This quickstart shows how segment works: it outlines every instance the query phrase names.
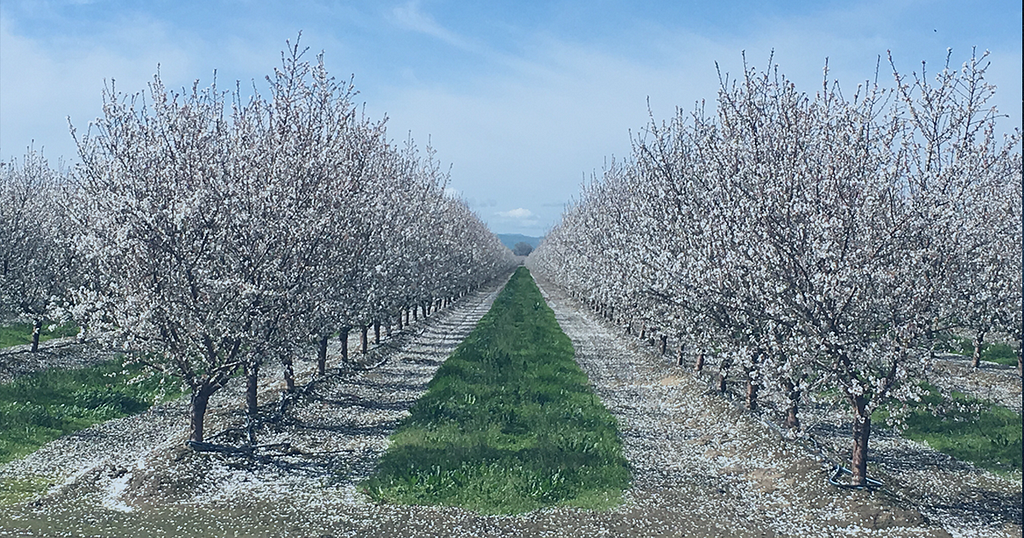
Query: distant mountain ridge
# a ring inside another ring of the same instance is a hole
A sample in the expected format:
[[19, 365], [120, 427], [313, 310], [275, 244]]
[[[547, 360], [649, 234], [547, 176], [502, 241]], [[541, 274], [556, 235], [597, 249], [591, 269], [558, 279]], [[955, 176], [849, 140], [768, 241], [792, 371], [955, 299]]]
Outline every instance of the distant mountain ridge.
[[539, 245], [543, 238], [539, 237], [526, 236], [521, 234], [495, 234], [504, 245], [511, 250], [513, 249], [516, 243], [523, 242], [527, 243], [535, 248]]

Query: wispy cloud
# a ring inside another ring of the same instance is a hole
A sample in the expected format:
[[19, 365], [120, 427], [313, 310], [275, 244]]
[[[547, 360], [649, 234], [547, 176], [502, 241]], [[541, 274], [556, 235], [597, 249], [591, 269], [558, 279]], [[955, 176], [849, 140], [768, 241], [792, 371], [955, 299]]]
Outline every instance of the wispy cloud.
[[652, 117], [660, 122], [706, 98], [708, 112], [713, 114], [719, 82], [715, 65], [734, 75], [743, 73], [742, 50], [753, 64], [763, 69], [772, 50], [784, 73], [804, 92], [820, 88], [823, 61], [829, 56], [830, 76], [850, 88], [873, 74], [878, 54], [891, 49], [901, 69], [914, 70], [927, 58], [930, 73], [951, 46], [956, 61], [963, 60], [973, 44], [993, 50], [989, 81], [1000, 87], [995, 102], [1008, 117], [997, 125], [1020, 126], [1021, 113], [1020, 5], [1003, 0], [966, 7], [944, 0], [945, 10], [913, 1], [746, 3], [741, 4], [613, 1], [596, 6], [584, 1], [465, 4], [432, 0], [395, 0], [384, 3], [301, 1], [282, 8], [255, 1], [120, 4], [98, 0], [94, 6], [71, 6], [76, 0], [0, 0], [0, 159], [19, 155], [33, 140], [51, 158], [77, 156], [65, 119], [68, 115], [81, 130], [101, 112], [103, 80], [117, 79], [117, 89], [131, 93], [144, 89], [158, 66], [169, 89], [187, 86], [196, 78], [207, 85], [215, 68], [223, 88], [240, 79], [243, 93], [279, 63], [283, 42], [303, 29], [303, 45], [325, 52], [330, 72], [341, 79], [353, 72], [369, 117], [388, 117], [389, 136], [431, 139], [440, 159], [453, 164], [450, 186], [497, 231], [540, 235], [558, 220], [564, 206], [610, 157], [629, 157], [632, 140]]
[[391, 13], [393, 22], [403, 28], [421, 33], [437, 39], [460, 49], [471, 51], [478, 51], [478, 47], [471, 43], [466, 39], [451, 31], [440, 24], [429, 14], [421, 11], [419, 0], [411, 0], [394, 8]]
[[528, 209], [521, 207], [505, 211], [498, 211], [493, 213], [494, 217], [488, 220], [488, 225], [492, 227], [492, 230], [509, 233], [520, 233], [534, 236], [541, 235], [547, 226], [541, 220], [541, 216]]
[[503, 211], [495, 213], [499, 216], [507, 218], [522, 219], [527, 219], [534, 216], [534, 213], [527, 209], [523, 208], [517, 208], [507, 211]]

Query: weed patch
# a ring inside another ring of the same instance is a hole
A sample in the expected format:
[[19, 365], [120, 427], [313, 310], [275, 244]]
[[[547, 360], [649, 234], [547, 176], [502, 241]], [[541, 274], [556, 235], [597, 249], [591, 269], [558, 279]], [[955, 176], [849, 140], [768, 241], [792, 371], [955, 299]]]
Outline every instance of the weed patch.
[[[959, 459], [998, 473], [1022, 472], [1022, 418], [1020, 414], [992, 403], [955, 392], [946, 398], [934, 387], [926, 384], [922, 387], [928, 390], [920, 402], [908, 402], [904, 412], [906, 428], [902, 435]], [[878, 409], [872, 420], [885, 421], [888, 417], [891, 409]]]
[[177, 380], [147, 371], [140, 365], [124, 363], [121, 358], [91, 367], [73, 370], [49, 369], [19, 378], [10, 383], [0, 385], [0, 464], [27, 455], [46, 443], [63, 435], [86, 428], [94, 424], [143, 412], [156, 402], [179, 397], [182, 393]]
[[603, 406], [589, 386], [586, 375], [575, 362], [571, 341], [564, 335], [526, 268], [519, 268], [474, 330], [437, 372], [426, 393], [413, 407], [410, 415], [395, 432], [377, 474], [361, 485], [374, 500], [393, 503], [459, 506], [482, 513], [501, 514], [521, 513], [546, 506], [563, 505], [600, 509], [617, 505], [631, 478], [614, 418]]
[[0, 480], [0, 506], [5, 506], [27, 501], [36, 498], [45, 492], [54, 483], [51, 479], [44, 477], [28, 477], [26, 478], [7, 478]]

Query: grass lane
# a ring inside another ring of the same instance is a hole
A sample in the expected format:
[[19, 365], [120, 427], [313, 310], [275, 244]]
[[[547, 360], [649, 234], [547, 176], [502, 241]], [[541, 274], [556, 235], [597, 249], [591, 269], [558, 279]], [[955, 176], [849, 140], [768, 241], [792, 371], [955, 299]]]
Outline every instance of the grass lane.
[[143, 412], [155, 403], [179, 397], [181, 393], [179, 380], [153, 373], [136, 364], [125, 364], [122, 359], [116, 359], [95, 366], [72, 370], [50, 369], [33, 373], [0, 386], [0, 464], [30, 454], [44, 444], [63, 435], [83, 429], [98, 423]]
[[876, 410], [871, 420], [878, 424], [884, 424], [891, 412], [899, 412], [904, 415], [905, 428], [900, 432], [904, 437], [926, 444], [934, 449], [959, 459], [1000, 474], [1018, 473], [1022, 472], [1022, 418], [1020, 414], [1001, 406], [957, 392], [945, 397], [936, 387], [923, 382], [921, 387], [927, 391], [918, 403], [913, 401]]
[[528, 271], [520, 267], [474, 330], [437, 372], [426, 394], [412, 407], [411, 414], [392, 435], [390, 447], [382, 459], [378, 472], [361, 486], [376, 501], [404, 504], [450, 505], [488, 514], [516, 514], [547, 506], [562, 505], [599, 509], [617, 505], [631, 477], [619, 438], [616, 421], [591, 390], [586, 375], [575, 362], [571, 341], [561, 330]]
[[[32, 324], [28, 323], [18, 323], [16, 324], [0, 326], [0, 348], [13, 347], [13, 346], [31, 344], [32, 328]], [[41, 327], [40, 334], [40, 343], [53, 339], [77, 335], [80, 329], [76, 324], [69, 322], [62, 324], [45, 324]]]

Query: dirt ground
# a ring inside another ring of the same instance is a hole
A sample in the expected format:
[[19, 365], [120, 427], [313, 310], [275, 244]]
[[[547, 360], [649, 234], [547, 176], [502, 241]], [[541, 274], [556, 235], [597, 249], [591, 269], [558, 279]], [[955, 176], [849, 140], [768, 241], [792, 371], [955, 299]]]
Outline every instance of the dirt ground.
[[[708, 379], [695, 376], [564, 296], [541, 278], [539, 283], [599, 396], [619, 422], [635, 481], [621, 506], [603, 513], [557, 507], [512, 517], [482, 516], [454, 508], [376, 505], [359, 492], [357, 484], [372, 472], [391, 432], [421, 394], [437, 368], [488, 309], [500, 286], [475, 294], [386, 340], [358, 364], [334, 365], [326, 377], [313, 380], [313, 363], [297, 363], [304, 389], [282, 405], [279, 372], [265, 367], [261, 404], [269, 419], [259, 430], [260, 443], [285, 445], [262, 451], [258, 460], [194, 453], [181, 447], [187, 433], [186, 401], [159, 406], [139, 416], [112, 421], [54, 441], [28, 457], [0, 467], [0, 479], [45, 477], [55, 484], [36, 500], [0, 508], [0, 536], [251, 536], [255, 537], [430, 536], [1021, 536], [1021, 484], [965, 465], [898, 437], [873, 439], [873, 472], [889, 485], [884, 492], [841, 490], [826, 483], [827, 463], [803, 444], [784, 440], [764, 419], [742, 411], [729, 399], [708, 391]], [[208, 428], [214, 442], [234, 443], [243, 435], [242, 379], [216, 394]], [[844, 450], [846, 431], [841, 414], [818, 411], [822, 417], [808, 417], [826, 450]]]

